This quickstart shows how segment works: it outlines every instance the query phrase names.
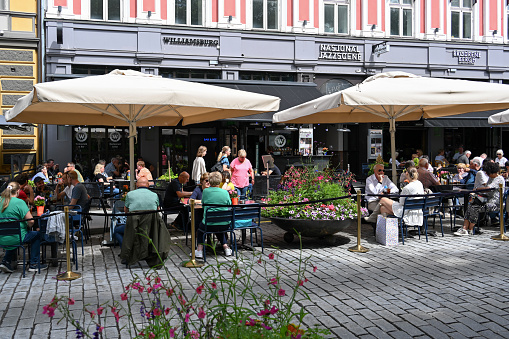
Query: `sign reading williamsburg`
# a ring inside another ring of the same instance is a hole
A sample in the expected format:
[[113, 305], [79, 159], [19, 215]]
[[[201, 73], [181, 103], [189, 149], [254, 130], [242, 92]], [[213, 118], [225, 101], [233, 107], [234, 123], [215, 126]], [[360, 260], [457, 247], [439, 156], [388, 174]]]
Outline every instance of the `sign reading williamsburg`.
[[324, 44], [320, 44], [320, 48], [319, 59], [333, 60], [342, 61], [362, 61], [362, 56], [358, 46], [354, 45], [344, 45]]

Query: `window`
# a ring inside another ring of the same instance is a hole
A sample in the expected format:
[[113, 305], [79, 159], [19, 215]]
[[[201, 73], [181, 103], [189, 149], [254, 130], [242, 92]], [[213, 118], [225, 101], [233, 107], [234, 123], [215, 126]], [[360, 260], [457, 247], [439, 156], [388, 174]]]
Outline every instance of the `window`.
[[413, 0], [390, 0], [390, 35], [401, 36], [412, 36], [413, 14], [413, 10], [412, 6]]
[[459, 39], [472, 39], [472, 0], [451, 0], [451, 37]]
[[202, 0], [175, 0], [175, 24], [188, 25], [193, 25], [198, 26], [203, 25], [203, 4]]
[[261, 72], [241, 71], [239, 74], [239, 80], [245, 80], [268, 81], [285, 81], [296, 82], [296, 74], [292, 73], [265, 72]]
[[120, 21], [121, 12], [120, 8], [121, 8], [120, 4], [121, 0], [90, 0], [90, 18], [98, 20], [105, 20]]
[[0, 0], [0, 10], [9, 10], [9, 0]]
[[253, 28], [259, 29], [263, 29], [272, 30], [278, 29], [278, 0], [253, 0]]
[[203, 69], [199, 70], [191, 69], [178, 69], [160, 68], [159, 71], [159, 75], [166, 78], [184, 78], [207, 79], [221, 79], [221, 70], [207, 70]]
[[348, 5], [345, 3], [324, 3], [324, 32], [329, 33], [348, 34]]

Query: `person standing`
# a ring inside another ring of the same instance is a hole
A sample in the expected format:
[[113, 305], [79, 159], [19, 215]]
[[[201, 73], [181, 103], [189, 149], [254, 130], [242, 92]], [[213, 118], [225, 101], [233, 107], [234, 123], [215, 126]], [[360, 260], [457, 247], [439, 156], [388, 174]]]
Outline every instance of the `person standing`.
[[223, 172], [226, 171], [231, 172], [229, 159], [227, 158], [230, 156], [231, 152], [231, 150], [229, 146], [224, 146], [219, 154], [217, 158], [217, 162], [219, 162], [223, 164]]
[[251, 177], [251, 184], [254, 185], [254, 172], [251, 165], [250, 161], [246, 158], [247, 154], [245, 150], [241, 149], [238, 153], [238, 157], [232, 161], [231, 165], [230, 165], [232, 176], [231, 180], [235, 187], [239, 196], [239, 198], [244, 199], [246, 198], [246, 193], [249, 186], [249, 177]]
[[197, 186], [198, 185], [200, 184], [200, 180], [202, 175], [207, 172], [206, 169], [206, 165], [204, 159], [205, 154], [206, 155], [207, 151], [207, 147], [201, 145], [198, 149], [196, 157], [193, 163], [192, 176], [192, 178]]
[[[10, 182], [7, 187], [2, 193], [0, 199], [0, 218], [5, 218], [17, 220], [32, 219], [32, 216], [25, 202], [18, 198], [18, 194], [21, 186], [16, 182]], [[40, 257], [40, 244], [42, 237], [41, 233], [37, 231], [30, 231], [29, 227], [33, 226], [34, 220], [20, 222], [21, 232], [21, 239], [30, 245], [30, 255], [29, 272], [37, 272], [39, 268]], [[0, 265], [0, 270], [6, 273], [11, 273], [14, 271], [11, 265], [14, 256], [18, 248], [13, 248], [6, 251], [3, 259]], [[19, 236], [0, 236], [0, 244], [6, 246], [19, 244]], [[40, 264], [40, 269], [43, 270], [48, 266], [44, 264]]]

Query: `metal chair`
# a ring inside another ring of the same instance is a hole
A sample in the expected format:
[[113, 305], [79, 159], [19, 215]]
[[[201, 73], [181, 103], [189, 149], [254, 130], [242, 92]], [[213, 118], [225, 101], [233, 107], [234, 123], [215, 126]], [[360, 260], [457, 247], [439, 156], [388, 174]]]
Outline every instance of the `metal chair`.
[[[234, 222], [234, 210], [232, 207], [228, 207], [218, 211], [213, 211], [209, 209], [203, 213], [205, 213], [205, 219], [203, 224], [205, 228], [201, 230], [204, 232], [201, 243], [205, 244], [205, 240], [208, 234], [221, 233], [229, 233], [231, 238], [230, 237], [231, 244], [234, 244], [234, 250], [238, 258], [235, 233], [233, 228]], [[204, 247], [203, 254], [203, 259], [206, 263], [206, 251]], [[209, 227], [219, 227], [219, 229], [210, 230], [206, 229]]]
[[23, 272], [22, 276], [25, 277], [26, 265], [26, 251], [22, 237], [21, 230], [21, 222], [17, 220], [13, 220], [12, 218], [0, 218], [0, 236], [3, 237], [9, 236], [18, 237], [19, 243], [15, 245], [4, 245], [0, 244], [0, 248], [9, 249], [14, 247], [18, 248], [22, 248], [23, 252]]
[[[114, 234], [115, 228], [119, 226], [126, 225], [127, 217], [125, 216], [111, 216], [110, 233], [110, 240], [113, 241], [114, 246], [116, 242], [115, 239]], [[116, 200], [113, 206], [113, 214], [121, 213], [125, 213], [124, 212], [125, 201], [120, 200]]]
[[442, 218], [441, 208], [442, 200], [441, 196], [434, 196], [430, 195], [425, 197], [423, 212], [424, 223], [426, 235], [426, 239], [428, 242], [428, 236], [427, 232], [428, 226], [428, 221], [429, 217], [433, 217], [433, 229], [435, 225], [435, 217], [438, 215], [440, 222], [442, 237], [444, 237]]
[[[251, 246], [253, 246], [253, 232], [256, 236], [256, 241], [258, 242], [257, 236], [258, 238], [257, 230], [260, 230], [261, 245], [262, 249], [262, 253], [264, 252], [263, 239], [263, 232], [260, 226], [261, 212], [261, 206], [258, 204], [248, 204], [244, 205], [233, 205], [234, 230], [241, 230], [243, 233], [250, 229], [250, 238]], [[249, 225], [244, 225], [236, 226], [239, 224], [238, 221], [248, 221]], [[237, 253], [237, 245], [235, 245], [235, 250]]]
[[[404, 221], [405, 212], [408, 211], [416, 210], [420, 210], [422, 211], [424, 207], [424, 203], [425, 199], [422, 197], [417, 197], [415, 198], [406, 198], [404, 204], [402, 217], [398, 217], [398, 221], [400, 228], [402, 240], [402, 244], [404, 245], [404, 239], [407, 235], [407, 230], [408, 226], [418, 227], [419, 237], [420, 240], [421, 228], [422, 225], [407, 225]], [[405, 226], [405, 232], [403, 232], [403, 226]], [[427, 238], [427, 232], [426, 234], [426, 240]]]

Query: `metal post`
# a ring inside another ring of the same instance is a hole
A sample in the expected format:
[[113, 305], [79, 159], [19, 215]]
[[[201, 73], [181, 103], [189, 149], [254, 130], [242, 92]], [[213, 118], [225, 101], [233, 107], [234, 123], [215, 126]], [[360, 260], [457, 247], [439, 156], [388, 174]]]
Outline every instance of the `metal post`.
[[72, 272], [72, 267], [70, 259], [70, 239], [71, 233], [70, 235], [69, 216], [69, 208], [70, 207], [66, 206], [64, 207], [65, 219], [66, 244], [66, 253], [67, 267], [67, 271], [61, 274], [57, 275], [57, 280], [67, 280], [65, 281], [73, 280], [77, 279], [81, 277], [81, 274], [74, 272]]
[[357, 220], [357, 228], [357, 245], [349, 248], [347, 249], [352, 252], [356, 252], [365, 253], [369, 251], [369, 249], [365, 247], [361, 246], [360, 240], [361, 238], [361, 192], [357, 190], [357, 215], [358, 213]]
[[500, 234], [491, 238], [494, 240], [497, 240], [508, 241], [509, 239], [504, 233], [504, 216], [503, 218], [504, 213], [503, 206], [504, 206], [503, 195], [503, 191], [502, 184], [499, 184], [500, 206]]
[[[191, 260], [182, 262], [181, 264], [183, 267], [192, 268], [198, 268], [203, 266], [203, 264], [199, 263], [196, 262], [195, 255], [195, 242], [196, 244], [195, 237], [196, 239], [195, 230], [195, 199], [189, 199], [189, 202], [191, 210]], [[205, 251], [205, 248], [202, 250]]]

